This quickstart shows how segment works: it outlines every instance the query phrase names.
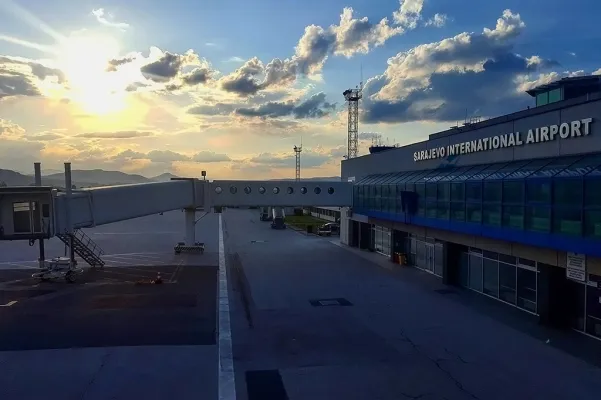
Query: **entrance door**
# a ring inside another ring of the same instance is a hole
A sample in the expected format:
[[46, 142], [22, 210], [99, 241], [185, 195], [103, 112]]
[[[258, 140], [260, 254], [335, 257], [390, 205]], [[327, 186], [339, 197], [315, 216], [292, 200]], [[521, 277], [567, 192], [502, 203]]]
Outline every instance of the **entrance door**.
[[426, 243], [426, 262], [425, 269], [429, 272], [434, 273], [434, 268], [435, 254], [434, 245], [430, 243]]

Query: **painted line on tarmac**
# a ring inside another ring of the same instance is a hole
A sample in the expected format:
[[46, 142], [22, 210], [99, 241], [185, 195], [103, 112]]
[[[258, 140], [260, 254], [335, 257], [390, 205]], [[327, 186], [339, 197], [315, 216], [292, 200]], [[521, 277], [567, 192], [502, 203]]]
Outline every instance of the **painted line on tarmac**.
[[17, 301], [11, 301], [3, 305], [0, 305], [0, 307], [9, 307], [17, 303]]
[[96, 232], [92, 234], [95, 235], [153, 235], [174, 234], [179, 234], [182, 232], [174, 231], [142, 231], [140, 232]]
[[140, 261], [163, 263], [162, 261], [157, 261], [162, 259], [160, 258], [162, 257], [156, 257], [158, 258], [153, 257], [151, 258], [147, 257], [133, 256], [114, 256], [108, 255], [110, 256], [104, 256], [104, 258], [113, 258], [131, 261], [131, 260]]
[[227, 274], [224, 248], [222, 215], [219, 213], [219, 290], [218, 329], [218, 351], [219, 355], [218, 366], [218, 391], [220, 400], [236, 400], [236, 395], [235, 379], [231, 331], [228, 289]]

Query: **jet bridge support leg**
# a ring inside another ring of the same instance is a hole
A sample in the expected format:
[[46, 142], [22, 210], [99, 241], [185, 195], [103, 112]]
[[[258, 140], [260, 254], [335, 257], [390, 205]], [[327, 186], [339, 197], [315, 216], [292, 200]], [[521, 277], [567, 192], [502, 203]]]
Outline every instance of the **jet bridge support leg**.
[[204, 253], [204, 243], [196, 242], [195, 234], [196, 216], [196, 209], [185, 209], [185, 241], [177, 244], [174, 249], [175, 254], [186, 253]]

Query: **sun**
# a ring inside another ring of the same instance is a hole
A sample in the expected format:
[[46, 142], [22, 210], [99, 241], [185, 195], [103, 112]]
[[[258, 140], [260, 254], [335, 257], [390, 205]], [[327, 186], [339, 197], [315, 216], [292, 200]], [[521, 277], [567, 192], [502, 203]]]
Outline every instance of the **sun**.
[[111, 72], [107, 72], [108, 61], [118, 57], [120, 48], [119, 43], [113, 38], [91, 34], [84, 34], [80, 33], [64, 39], [59, 45], [58, 51], [59, 57], [58, 61], [67, 78], [72, 100], [82, 107], [85, 112], [99, 115], [121, 111], [126, 105], [125, 93]]

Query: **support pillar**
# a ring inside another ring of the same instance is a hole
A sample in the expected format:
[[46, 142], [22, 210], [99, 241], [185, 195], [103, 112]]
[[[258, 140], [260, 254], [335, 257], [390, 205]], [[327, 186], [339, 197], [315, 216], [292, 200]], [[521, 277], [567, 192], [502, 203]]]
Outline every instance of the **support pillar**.
[[196, 241], [195, 238], [195, 209], [185, 209], [185, 223], [186, 229], [185, 246], [194, 246]]
[[72, 264], [76, 263], [75, 262], [75, 255], [73, 235], [74, 235], [71, 210], [72, 190], [72, 185], [71, 162], [66, 162], [68, 163], [64, 163], [65, 173], [65, 182], [67, 202], [66, 212], [67, 226], [67, 233], [69, 234], [70, 259]]
[[[39, 258], [38, 260], [40, 269], [44, 267], [45, 255], [45, 246], [44, 239], [43, 237], [39, 239]], [[42, 186], [41, 173], [41, 163], [37, 162], [34, 165], [34, 175], [35, 179], [34, 182], [35, 186]], [[35, 212], [41, 213], [41, 210], [36, 208]]]

